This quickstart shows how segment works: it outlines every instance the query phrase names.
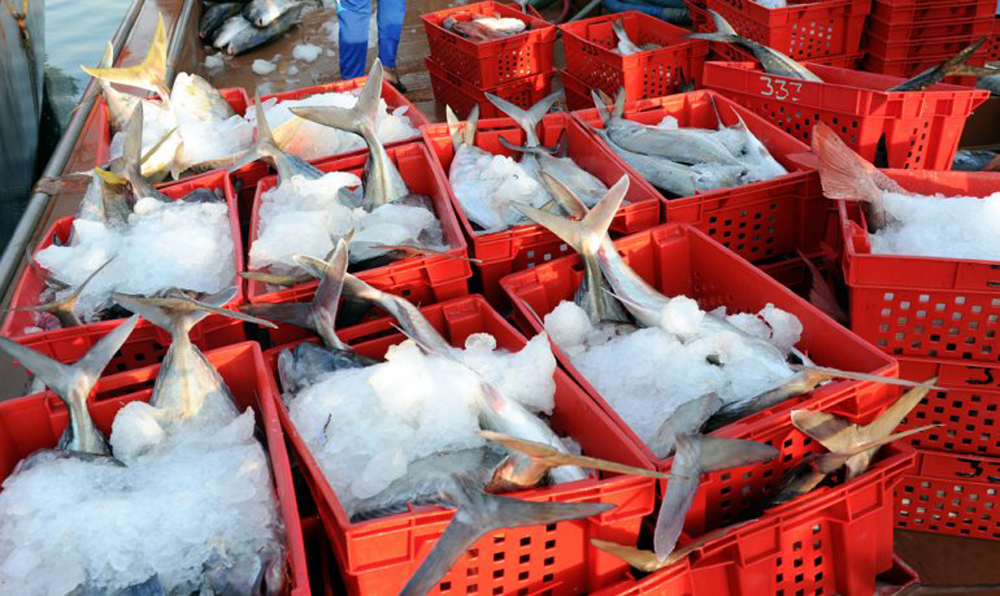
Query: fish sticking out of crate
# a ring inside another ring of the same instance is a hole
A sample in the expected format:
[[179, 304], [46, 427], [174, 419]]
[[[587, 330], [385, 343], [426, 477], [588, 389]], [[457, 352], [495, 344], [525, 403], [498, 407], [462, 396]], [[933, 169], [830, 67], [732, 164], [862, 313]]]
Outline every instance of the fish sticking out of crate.
[[661, 48], [661, 45], [654, 43], [647, 43], [640, 45], [635, 44], [630, 38], [621, 19], [617, 19], [612, 22], [612, 28], [617, 40], [616, 51], [623, 56], [630, 55]]
[[199, 23], [199, 37], [217, 49], [225, 51], [229, 55], [240, 54], [274, 41], [300, 22], [307, 4], [304, 0], [251, 0], [247, 2], [203, 2], [202, 18]]
[[528, 29], [528, 24], [520, 19], [509, 17], [504, 17], [498, 13], [488, 16], [472, 15], [463, 11], [444, 19], [442, 26], [447, 30], [477, 43], [493, 41], [513, 36], [522, 33]]

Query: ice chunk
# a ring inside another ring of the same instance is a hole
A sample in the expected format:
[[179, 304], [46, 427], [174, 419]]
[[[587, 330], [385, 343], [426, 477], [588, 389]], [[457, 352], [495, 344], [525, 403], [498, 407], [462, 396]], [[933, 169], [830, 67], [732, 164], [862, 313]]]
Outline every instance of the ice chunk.
[[147, 403], [137, 401], [129, 404], [122, 408], [117, 415], [113, 424], [110, 442], [116, 457], [124, 462], [129, 462], [161, 443], [165, 438], [165, 434], [157, 418], [156, 409]]
[[[710, 322], [694, 300], [684, 296], [673, 297], [662, 313], [662, 326], [638, 329], [616, 324], [602, 323], [594, 325], [576, 304], [564, 301], [545, 317], [545, 328], [559, 347], [566, 353], [574, 366], [643, 441], [650, 441], [659, 427], [679, 406], [708, 392], [717, 392], [726, 404], [749, 399], [787, 379], [793, 372], [787, 363], [770, 350], [738, 333]], [[797, 341], [801, 326], [795, 317], [769, 305], [758, 314], [740, 314], [727, 319], [742, 328], [754, 322], [761, 327], [765, 337], [769, 338], [771, 329], [763, 320], [775, 321], [783, 342]]]
[[497, 231], [527, 220], [511, 203], [523, 203], [540, 208], [552, 198], [538, 180], [537, 161], [533, 159], [520, 163], [505, 155], [494, 155], [475, 147], [464, 145], [456, 152], [451, 165], [449, 175], [453, 190], [468, 218], [486, 231]]
[[301, 44], [297, 44], [293, 50], [293, 55], [294, 59], [303, 61], [308, 63], [312, 63], [318, 58], [322, 51], [321, 47], [308, 43]]
[[252, 64], [251, 68], [254, 73], [261, 76], [265, 76], [275, 71], [277, 67], [276, 65], [269, 61], [261, 59], [255, 59]]
[[902, 194], [885, 192], [884, 203], [887, 211], [896, 221], [871, 236], [872, 254], [891, 254], [996, 261], [1000, 260], [1000, 244], [997, 240], [996, 230], [1000, 229], [1000, 191], [983, 198], [959, 196], [946, 197], [940, 194], [931, 196]]
[[220, 52], [215, 54], [207, 54], [204, 63], [205, 68], [209, 70], [220, 69], [224, 67], [223, 54], [224, 53]]

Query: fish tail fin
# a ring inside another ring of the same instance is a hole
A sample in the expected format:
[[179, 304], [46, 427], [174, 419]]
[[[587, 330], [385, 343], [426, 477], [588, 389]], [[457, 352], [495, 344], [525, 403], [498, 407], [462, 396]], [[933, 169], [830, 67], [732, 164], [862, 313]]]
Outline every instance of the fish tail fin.
[[562, 94], [561, 89], [550, 94], [526, 110], [506, 100], [489, 93], [484, 94], [492, 104], [516, 122], [524, 131], [526, 135], [525, 146], [532, 147], [541, 145], [536, 131], [537, 127], [556, 101]]
[[954, 56], [947, 60], [938, 67], [942, 73], [941, 77], [952, 75], [959, 71], [978, 49], [985, 44], [989, 37], [982, 37], [959, 52]]
[[868, 381], [919, 389], [930, 390], [944, 390], [944, 388], [933, 385], [937, 380], [937, 376], [924, 382], [919, 382], [873, 374], [853, 371], [848, 371], [829, 367], [815, 366], [805, 366], [800, 369], [816, 376], [821, 377], [821, 381], [833, 378], [841, 378]]
[[650, 573], [661, 569], [669, 564], [667, 561], [662, 561], [651, 551], [643, 550], [633, 547], [613, 542], [592, 538], [589, 540], [593, 546], [612, 555], [617, 558], [623, 560], [634, 568], [644, 572]]
[[700, 39], [717, 42], [728, 43], [741, 43], [745, 40], [732, 26], [727, 20], [714, 10], [708, 9], [716, 29], [716, 32], [702, 32], [690, 33], [683, 36], [684, 38], [693, 39]]
[[244, 313], [305, 328], [317, 333], [328, 347], [345, 350], [350, 348], [335, 333], [336, 318], [349, 260], [348, 256], [348, 243], [342, 238], [338, 240], [330, 259], [326, 261], [307, 255], [296, 255], [295, 260], [300, 266], [308, 271], [319, 273], [320, 282], [311, 303], [256, 304], [243, 305], [239, 308]]
[[609, 107], [612, 103], [608, 97], [604, 96], [602, 91], [594, 87], [591, 91], [591, 96], [600, 118], [603, 125], [607, 125], [608, 121], [610, 120], [611, 114]]
[[498, 139], [501, 146], [511, 151], [538, 155], [539, 154], [551, 155], [554, 151], [541, 146], [523, 146], [512, 143], [502, 136], [501, 135]]
[[169, 331], [173, 337], [186, 336], [192, 327], [210, 314], [215, 314], [268, 327], [275, 328], [273, 323], [236, 311], [221, 308], [235, 297], [237, 291], [236, 287], [230, 287], [204, 297], [200, 300], [195, 300], [178, 289], [168, 290], [158, 297], [147, 297], [118, 293], [112, 293], [112, 299], [124, 308], [139, 315], [165, 330]]
[[421, 596], [429, 592], [447, 573], [457, 559], [481, 537], [502, 528], [549, 524], [594, 516], [613, 508], [613, 504], [586, 502], [570, 503], [538, 502], [526, 501], [487, 494], [458, 481], [456, 490], [449, 490], [449, 497], [457, 506], [456, 514], [423, 562], [401, 591], [400, 596]]
[[61, 398], [69, 410], [70, 422], [60, 441], [60, 447], [78, 451], [86, 451], [102, 455], [107, 453], [106, 441], [91, 420], [87, 406], [87, 398], [104, 370], [135, 328], [139, 317], [134, 315], [120, 324], [96, 343], [79, 361], [72, 365], [67, 365], [4, 337], [0, 337], [0, 349], [18, 361]]
[[[540, 170], [541, 179], [546, 188], [553, 196], [557, 204], [574, 218], [581, 218], [585, 217], [589, 210], [579, 197], [559, 179], [553, 176], [545, 170]], [[501, 137], [501, 143], [505, 142]]]
[[297, 107], [291, 108], [292, 113], [302, 118], [335, 128], [358, 134], [364, 137], [371, 145], [374, 138], [382, 88], [383, 74], [383, 67], [377, 58], [366, 80], [357, 102], [352, 108], [342, 108], [329, 106], [317, 107]]
[[95, 68], [81, 67], [87, 74], [102, 80], [140, 88], [157, 93], [163, 101], [169, 101], [170, 89], [166, 78], [167, 74], [167, 34], [162, 14], [159, 14], [154, 36], [146, 56], [140, 64], [128, 67], [112, 68], [113, 67]]
[[654, 532], [654, 553], [663, 562], [673, 551], [682, 530], [686, 516], [699, 486], [701, 473], [716, 471], [767, 461], [778, 455], [778, 450], [768, 445], [754, 441], [710, 436], [679, 434], [676, 438], [676, 450], [667, 487], [658, 515]]
[[849, 147], [844, 142], [835, 131], [823, 122], [817, 122], [813, 128], [811, 138], [812, 151], [819, 157], [819, 169], [823, 191], [828, 198], [863, 202], [878, 206], [882, 200], [882, 193], [872, 178], [871, 173], [873, 167]]
[[937, 381], [937, 377], [933, 377], [920, 386], [914, 387], [906, 392], [877, 417], [866, 429], [868, 436], [877, 437], [891, 433], [902, 421], [923, 399], [929, 392], [931, 388]]
[[624, 87], [619, 87], [615, 97], [611, 115], [617, 118], [622, 118], [624, 115], [624, 108], [626, 100], [626, 91]]
[[619, 18], [612, 21], [612, 27], [613, 31], [619, 40], [622, 41], [632, 43], [624, 27], [623, 20]]
[[74, 326], [81, 324], [74, 312], [75, 306], [81, 294], [86, 287], [114, 258], [113, 256], [96, 269], [66, 297], [45, 304], [23, 307], [14, 310], [34, 312], [47, 312], [52, 314], [57, 317], [64, 327]]
[[952, 74], [960, 76], [974, 76], [979, 77], [1000, 75], [1000, 68], [982, 66], [965, 64], [962, 64], [953, 69]]
[[808, 298], [811, 303], [840, 324], [845, 325], [849, 324], [849, 318], [841, 306], [832, 287], [815, 263], [799, 249], [798, 254], [809, 270], [812, 283], [809, 292]]
[[963, 72], [965, 63], [987, 40], [987, 37], [983, 37], [940, 64], [934, 67], [926, 69], [902, 83], [888, 89], [887, 91], [906, 91], [922, 89], [940, 82], [947, 76]]
[[464, 122], [459, 120], [450, 106], [446, 106], [446, 118], [453, 147], [456, 151], [461, 145], [474, 145], [476, 131], [477, 129], [480, 111], [479, 105], [476, 103], [470, 111], [468, 116]]
[[516, 208], [538, 224], [548, 229], [583, 255], [593, 255], [597, 253], [606, 235], [612, 221], [628, 190], [629, 178], [623, 175], [609, 190], [605, 196], [579, 221], [570, 220], [523, 204], [515, 204]]
[[668, 417], [664, 421], [658, 429], [654, 437], [649, 443], [651, 449], [660, 457], [667, 457], [673, 451], [675, 438], [680, 434], [689, 434], [698, 432], [708, 419], [722, 407], [723, 403], [721, 398], [716, 392], [710, 392], [681, 405]]

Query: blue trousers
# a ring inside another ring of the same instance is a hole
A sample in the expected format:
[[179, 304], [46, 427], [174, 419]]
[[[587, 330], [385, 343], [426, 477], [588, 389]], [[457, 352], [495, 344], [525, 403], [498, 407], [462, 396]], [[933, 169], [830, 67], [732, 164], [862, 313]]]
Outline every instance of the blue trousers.
[[[368, 41], [368, 32], [372, 9], [372, 0], [339, 0], [338, 14], [339, 26], [339, 55], [341, 78], [345, 80], [364, 76]], [[405, 14], [405, 0], [378, 0], [377, 17], [379, 57], [384, 66], [392, 68], [396, 67], [396, 56]]]

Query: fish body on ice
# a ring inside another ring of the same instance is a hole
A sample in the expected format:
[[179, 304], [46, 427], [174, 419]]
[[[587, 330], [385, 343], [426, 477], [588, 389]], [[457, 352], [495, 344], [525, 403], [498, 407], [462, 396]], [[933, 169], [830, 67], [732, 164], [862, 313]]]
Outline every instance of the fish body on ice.
[[[255, 48], [279, 38], [299, 22], [304, 5], [300, 3], [292, 6], [264, 27], [258, 28], [244, 18], [240, 18], [246, 23], [246, 27], [240, 27], [231, 37], [225, 47], [225, 51], [230, 55], [237, 55]], [[214, 45], [219, 48], [219, 41], [215, 40]]]
[[216, 30], [212, 42], [213, 47], [220, 50], [226, 50], [231, 41], [244, 31], [253, 28], [253, 25], [240, 14], [237, 14], [225, 20]]
[[252, 0], [247, 3], [243, 9], [243, 16], [257, 28], [262, 28], [268, 26], [286, 12], [301, 2], [301, 0]]
[[213, 4], [205, 7], [199, 25], [199, 37], [203, 39], [208, 39], [213, 38], [215, 33], [227, 20], [235, 15], [239, 15], [244, 6], [240, 3], [234, 2], [227, 2], [225, 3]]
[[508, 37], [518, 34], [526, 30], [526, 25], [522, 20], [511, 18], [504, 18], [497, 16], [474, 18], [470, 20], [460, 20], [453, 17], [446, 18], [442, 23], [442, 27], [459, 35], [478, 42], [491, 41]]

